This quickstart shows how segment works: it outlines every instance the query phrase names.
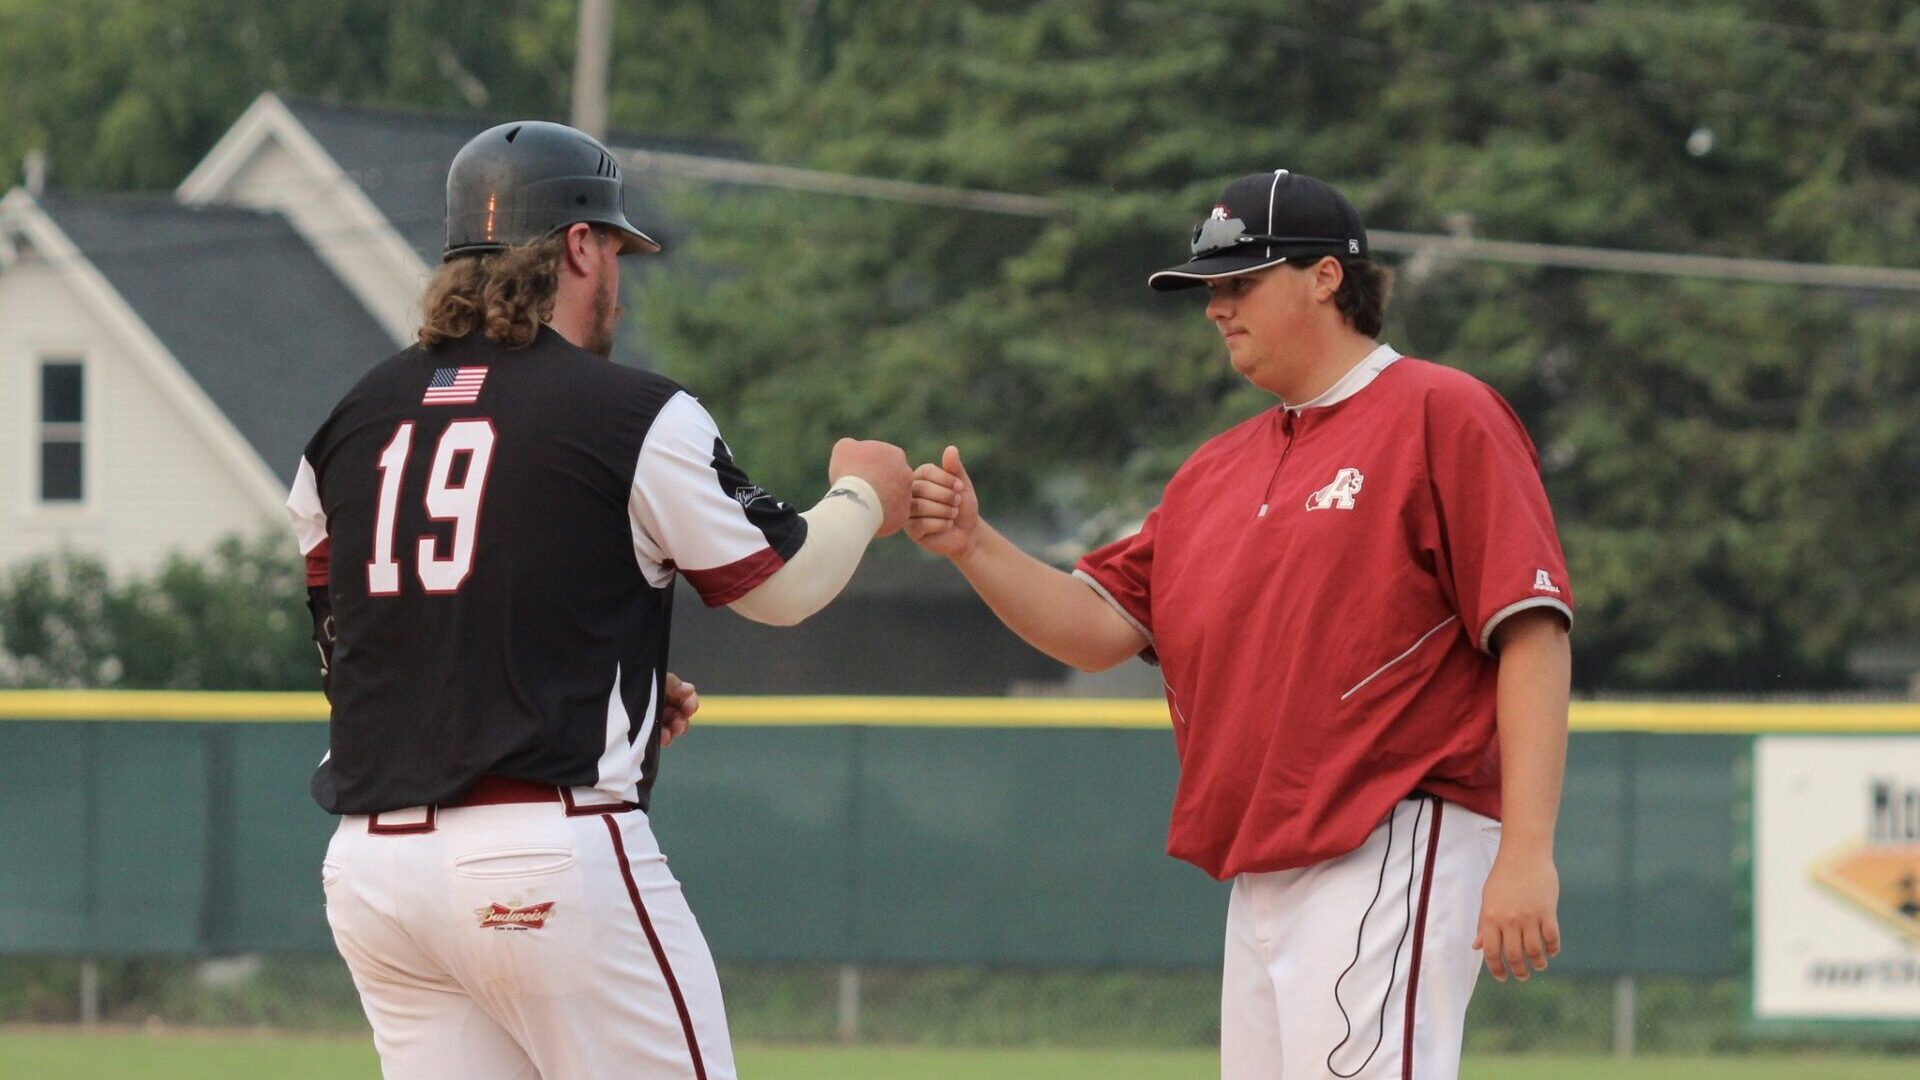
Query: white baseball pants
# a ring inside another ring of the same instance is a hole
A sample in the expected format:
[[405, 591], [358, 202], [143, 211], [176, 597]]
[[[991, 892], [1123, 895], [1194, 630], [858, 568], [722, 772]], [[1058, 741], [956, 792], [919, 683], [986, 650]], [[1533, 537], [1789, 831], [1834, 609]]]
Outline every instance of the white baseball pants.
[[[706, 944], [642, 812], [570, 815], [558, 800], [542, 804], [487, 805], [412, 812], [433, 830], [400, 835], [372, 835], [367, 817], [343, 817], [322, 865], [329, 923], [357, 986], [388, 1080], [582, 1080], [616, 1076], [734, 1080], [735, 1072], [719, 982]], [[389, 826], [406, 811], [377, 819]]]
[[1501, 838], [1499, 822], [1434, 797], [1404, 799], [1356, 851], [1303, 869], [1238, 876], [1230, 893], [1222, 990], [1222, 1080], [1457, 1080], [1467, 1005], [1483, 962], [1473, 945], [1483, 889]]

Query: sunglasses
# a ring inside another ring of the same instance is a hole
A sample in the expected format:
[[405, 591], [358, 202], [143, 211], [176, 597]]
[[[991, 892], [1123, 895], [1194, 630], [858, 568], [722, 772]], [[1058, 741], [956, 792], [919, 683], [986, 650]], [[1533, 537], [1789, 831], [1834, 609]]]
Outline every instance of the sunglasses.
[[1239, 218], [1216, 218], [1210, 217], [1195, 226], [1191, 240], [1192, 257], [1196, 259], [1213, 256], [1250, 244], [1283, 245], [1296, 246], [1301, 245], [1328, 246], [1339, 252], [1347, 243], [1337, 238], [1317, 237], [1286, 237], [1247, 233], [1245, 223]]

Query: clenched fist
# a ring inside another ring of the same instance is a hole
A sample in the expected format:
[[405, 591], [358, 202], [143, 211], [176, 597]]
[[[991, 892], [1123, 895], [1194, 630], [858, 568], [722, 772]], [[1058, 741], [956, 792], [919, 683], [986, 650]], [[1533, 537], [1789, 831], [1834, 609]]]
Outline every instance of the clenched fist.
[[873, 486], [882, 503], [883, 521], [876, 537], [887, 537], [897, 532], [906, 524], [913, 475], [904, 452], [900, 447], [881, 441], [842, 438], [834, 445], [829, 466], [830, 483], [846, 476], [857, 476]]
[[956, 560], [965, 556], [971, 549], [977, 536], [980, 519], [977, 496], [956, 446], [947, 446], [939, 466], [928, 462], [913, 473], [911, 508], [906, 527], [910, 537], [928, 551]]

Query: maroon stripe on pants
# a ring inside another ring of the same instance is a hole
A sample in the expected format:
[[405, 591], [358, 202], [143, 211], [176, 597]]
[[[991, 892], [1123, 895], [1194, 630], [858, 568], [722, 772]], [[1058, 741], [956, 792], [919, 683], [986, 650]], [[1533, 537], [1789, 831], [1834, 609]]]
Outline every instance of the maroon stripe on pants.
[[627, 859], [620, 833], [613, 814], [605, 814], [602, 818], [606, 823], [632, 905], [651, 947], [664, 978], [682, 1025], [697, 1080], [706, 1080], [704, 1065], [688, 1009], [661, 942], [647, 912]]
[[1424, 936], [1440, 832], [1442, 804], [1441, 799], [1433, 798], [1433, 811], [1413, 938], [1413, 948], [1406, 997], [1403, 1042], [1402, 1080], [1413, 1080], [1413, 1053], [1417, 990], [1421, 965]]

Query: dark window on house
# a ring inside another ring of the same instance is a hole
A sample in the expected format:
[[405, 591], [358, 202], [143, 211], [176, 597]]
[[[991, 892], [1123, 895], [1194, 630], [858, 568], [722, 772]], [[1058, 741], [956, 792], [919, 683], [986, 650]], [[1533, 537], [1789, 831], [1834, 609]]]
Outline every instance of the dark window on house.
[[40, 500], [46, 503], [81, 502], [84, 497], [84, 425], [85, 413], [83, 365], [75, 360], [44, 361], [41, 366], [40, 452]]

